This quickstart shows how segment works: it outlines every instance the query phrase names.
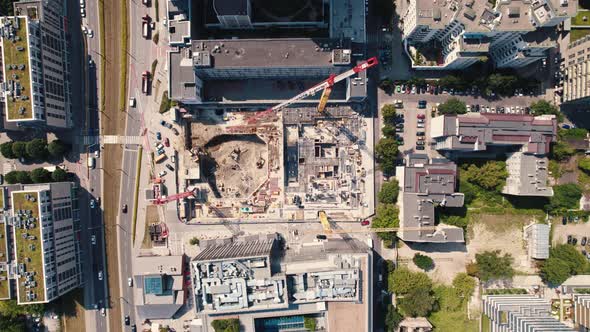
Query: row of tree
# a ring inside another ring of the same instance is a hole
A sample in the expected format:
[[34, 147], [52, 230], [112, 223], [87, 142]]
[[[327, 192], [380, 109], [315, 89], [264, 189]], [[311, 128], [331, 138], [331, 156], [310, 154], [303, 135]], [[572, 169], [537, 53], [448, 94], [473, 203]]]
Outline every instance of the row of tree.
[[63, 158], [64, 154], [70, 149], [70, 146], [62, 141], [57, 139], [48, 144], [46, 140], [38, 138], [26, 142], [22, 141], [11, 141], [0, 144], [0, 152], [5, 158], [12, 159], [20, 158], [38, 160], [46, 160], [49, 158]]
[[60, 168], [56, 168], [55, 171], [51, 172], [43, 168], [36, 168], [29, 172], [27, 171], [12, 171], [6, 174], [4, 177], [5, 182], [9, 184], [24, 184], [39, 183], [58, 182], [67, 181], [67, 172]]

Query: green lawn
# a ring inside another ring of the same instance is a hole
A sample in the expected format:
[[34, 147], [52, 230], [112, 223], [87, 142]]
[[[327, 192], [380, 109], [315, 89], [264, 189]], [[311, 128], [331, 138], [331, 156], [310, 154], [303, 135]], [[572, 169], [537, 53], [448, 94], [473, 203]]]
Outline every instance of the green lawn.
[[446, 311], [440, 311], [432, 314], [429, 318], [429, 320], [434, 327], [434, 331], [445, 331], [478, 332], [478, 320], [470, 320], [468, 319], [465, 311], [450, 312]]
[[[6, 225], [3, 221], [0, 225], [0, 253], [2, 254], [0, 257], [0, 261], [5, 262], [7, 258], [8, 253], [6, 245]], [[0, 299], [9, 297], [9, 284], [7, 271], [2, 271], [4, 272], [0, 272], [0, 276], [6, 277], [6, 280], [0, 282]]]
[[572, 42], [574, 41], [582, 38], [589, 34], [590, 34], [590, 29], [572, 29], [570, 32], [570, 42]]
[[490, 321], [488, 317], [488, 316], [482, 314], [481, 323], [482, 325], [481, 332], [490, 332]]
[[[572, 26], [579, 25], [590, 25], [590, 11], [588, 10], [580, 10], [575, 17], [572, 17], [571, 22]], [[586, 21], [583, 20], [584, 17], [586, 17]]]
[[[23, 64], [25, 65], [25, 70], [18, 70], [6, 69], [6, 77], [11, 81], [13, 73], [18, 76], [17, 80], [25, 90], [20, 93], [29, 97], [29, 100], [24, 101], [15, 99], [13, 102], [10, 98], [7, 106], [8, 110], [8, 118], [13, 120], [24, 119], [32, 119], [33, 115], [32, 110], [32, 95], [30, 89], [31, 87], [29, 71], [29, 60], [28, 37], [26, 33], [26, 24], [24, 18], [18, 18], [20, 27], [17, 31], [17, 36], [21, 38], [18, 42], [13, 43], [5, 39], [3, 43], [5, 58], [5, 65], [12, 64], [16, 65]], [[25, 111], [23, 115], [19, 115], [18, 111], [20, 107], [24, 107]], [[18, 51], [16, 47], [22, 46], [25, 51]]]
[[[16, 256], [16, 260], [18, 264], [25, 263], [27, 272], [36, 271], [34, 278], [38, 286], [30, 289], [37, 294], [37, 299], [33, 302], [44, 301], [43, 258], [42, 259], [40, 222], [37, 221], [34, 229], [27, 229], [15, 228]], [[20, 210], [32, 210], [32, 217], [39, 219], [39, 197], [37, 192], [17, 192], [12, 194], [12, 201], [13, 211]], [[17, 280], [19, 291], [19, 303], [28, 303], [25, 292], [28, 290], [20, 284], [25, 278], [21, 278]], [[35, 235], [36, 240], [23, 239], [22, 234]], [[25, 199], [26, 193], [36, 198], [35, 203]], [[28, 246], [32, 244], [35, 246], [35, 250], [31, 250]], [[25, 262], [26, 257], [30, 258], [32, 262]]]

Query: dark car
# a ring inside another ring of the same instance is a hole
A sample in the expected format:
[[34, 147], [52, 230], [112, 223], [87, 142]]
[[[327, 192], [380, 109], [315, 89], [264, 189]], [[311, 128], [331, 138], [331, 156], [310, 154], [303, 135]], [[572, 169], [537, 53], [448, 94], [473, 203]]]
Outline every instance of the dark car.
[[572, 244], [572, 237], [573, 236], [569, 235], [567, 237], [567, 242], [568, 244]]
[[179, 131], [175, 128], [171, 128], [172, 132], [176, 135], [179, 135]]
[[567, 218], [564, 216], [562, 216], [562, 224], [565, 225], [567, 224]]
[[122, 211], [123, 213], [127, 213], [128, 207], [127, 203], [126, 205], [125, 203], [122, 207]]
[[129, 315], [126, 315], [124, 319], [125, 323], [125, 325], [128, 325], [126, 326], [130, 325], [130, 319]]
[[168, 164], [165, 165], [167, 169], [168, 168], [170, 171], [174, 171], [174, 167], [172, 165]]
[[587, 238], [585, 235], [582, 239], [580, 244], [583, 246], [585, 246], [587, 242]]
[[165, 127], [167, 126], [167, 122], [163, 120], [161, 120], [160, 122], [160, 126], [161, 125]]
[[131, 330], [132, 332], [136, 332], [137, 331], [136, 326], [135, 324], [131, 326]]
[[326, 237], [328, 236], [319, 234], [315, 236], [317, 237], [316, 238], [319, 240], [325, 240], [328, 238]]
[[572, 242], [573, 245], [576, 245], [578, 240], [577, 239], [576, 237], [573, 237]]
[[424, 131], [420, 131], [416, 133], [416, 136], [425, 136], [425, 132]]
[[425, 147], [421, 145], [417, 145], [419, 146], [416, 146], [416, 150], [425, 150]]

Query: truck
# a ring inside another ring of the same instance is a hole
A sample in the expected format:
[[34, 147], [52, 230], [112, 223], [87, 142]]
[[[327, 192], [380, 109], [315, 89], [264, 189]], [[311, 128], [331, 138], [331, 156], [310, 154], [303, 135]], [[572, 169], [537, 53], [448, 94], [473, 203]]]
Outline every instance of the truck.
[[144, 94], [148, 94], [150, 77], [150, 73], [149, 71], [145, 71], [142, 75], [142, 91]]
[[167, 157], [165, 153], [158, 155], [155, 159], [155, 163], [158, 163], [166, 159]]
[[147, 39], [149, 39], [150, 30], [149, 25], [151, 20], [149, 16], [150, 15], [144, 15], [146, 16], [142, 17], [142, 36]]
[[88, 159], [87, 164], [89, 168], [95, 168], [96, 162], [95, 158], [93, 157], [88, 157]]

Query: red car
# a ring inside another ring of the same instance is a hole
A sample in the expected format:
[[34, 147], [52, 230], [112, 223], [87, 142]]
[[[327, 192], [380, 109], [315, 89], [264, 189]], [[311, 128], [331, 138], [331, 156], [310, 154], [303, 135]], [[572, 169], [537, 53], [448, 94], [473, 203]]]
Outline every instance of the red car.
[[417, 117], [419, 119], [425, 119], [425, 115], [423, 114], [418, 114]]
[[170, 145], [169, 140], [170, 139], [166, 138], [164, 140], [164, 145], [167, 147], [171, 146]]
[[369, 220], [363, 220], [361, 223], [362, 226], [368, 226], [370, 224]]

